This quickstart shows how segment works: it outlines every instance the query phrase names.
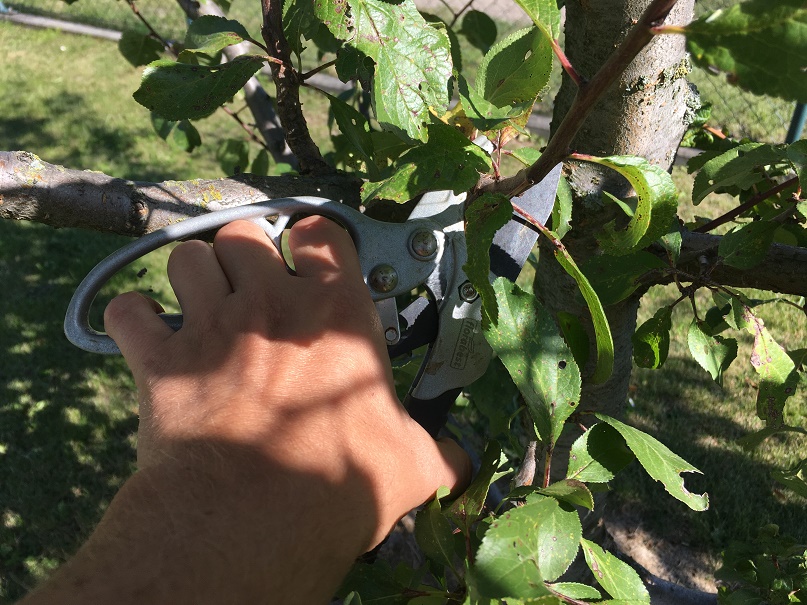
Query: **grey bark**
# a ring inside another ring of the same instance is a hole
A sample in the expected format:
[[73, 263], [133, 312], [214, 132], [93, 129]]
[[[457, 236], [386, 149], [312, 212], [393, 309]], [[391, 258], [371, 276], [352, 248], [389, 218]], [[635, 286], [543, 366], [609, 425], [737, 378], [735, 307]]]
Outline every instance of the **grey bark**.
[[139, 236], [188, 217], [233, 206], [282, 197], [302, 195], [325, 197], [357, 207], [360, 202], [358, 181], [345, 177], [324, 178], [295, 176], [261, 177], [245, 175], [222, 179], [148, 183], [125, 180], [90, 171], [73, 170], [47, 163], [29, 152], [0, 152], [0, 218], [35, 221], [58, 227], [77, 227], [134, 236]]
[[[620, 154], [639, 155], [666, 169], [671, 168], [678, 144], [686, 129], [697, 100], [686, 79], [688, 67], [683, 36], [656, 36], [613, 85], [580, 129], [572, 145], [572, 151], [600, 156]], [[566, 54], [579, 73], [585, 77], [592, 76], [620, 43], [648, 5], [650, 0], [613, 0], [607, 1], [569, 0], [566, 4]], [[604, 190], [621, 197], [629, 194], [629, 184], [619, 176], [593, 164], [568, 163], [566, 175], [574, 192], [573, 229], [563, 240], [578, 264], [597, 253], [596, 233], [599, 226], [616, 217], [612, 206], [603, 205], [601, 197]], [[619, 416], [625, 403], [632, 364], [631, 335], [634, 331], [639, 300], [635, 297], [607, 309], [615, 350], [615, 366], [611, 378], [599, 385], [585, 384], [580, 410], [596, 410]], [[555, 261], [552, 254], [542, 254], [536, 278], [536, 291], [551, 310], [573, 312], [589, 327], [590, 318], [580, 300], [577, 288]], [[567, 76], [555, 101], [553, 129], [557, 127], [574, 99], [577, 87]], [[692, 19], [694, 0], [680, 0], [667, 18], [666, 24], [684, 24]], [[591, 362], [586, 371], [591, 372], [596, 354], [592, 347]]]

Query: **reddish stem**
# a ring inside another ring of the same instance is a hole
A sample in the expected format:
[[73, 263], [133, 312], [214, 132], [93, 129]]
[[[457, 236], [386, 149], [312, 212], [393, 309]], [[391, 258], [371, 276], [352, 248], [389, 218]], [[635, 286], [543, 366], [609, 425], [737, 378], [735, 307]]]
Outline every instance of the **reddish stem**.
[[759, 193], [740, 205], [730, 211], [695, 229], [693, 231], [699, 233], [706, 233], [732, 220], [763, 201], [790, 187], [798, 182], [798, 177], [794, 177], [764, 192]]
[[560, 46], [557, 40], [552, 40], [552, 48], [562, 67], [578, 87], [582, 86], [585, 82], [584, 78], [579, 74], [571, 63], [563, 50]]

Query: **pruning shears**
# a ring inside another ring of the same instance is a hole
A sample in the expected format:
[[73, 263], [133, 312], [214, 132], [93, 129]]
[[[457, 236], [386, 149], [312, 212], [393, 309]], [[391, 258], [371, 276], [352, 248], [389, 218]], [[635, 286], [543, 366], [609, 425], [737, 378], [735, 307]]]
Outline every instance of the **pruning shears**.
[[[467, 257], [464, 225], [465, 193], [458, 195], [446, 190], [423, 194], [405, 223], [389, 223], [375, 220], [341, 203], [318, 197], [293, 197], [268, 200], [190, 218], [149, 234], [112, 253], [92, 270], [77, 288], [67, 310], [64, 327], [67, 338], [81, 350], [115, 355], [121, 353], [111, 337], [90, 327], [88, 310], [101, 287], [124, 266], [167, 244], [212, 231], [242, 218], [257, 223], [279, 249], [283, 232], [293, 218], [306, 215], [321, 215], [339, 222], [352, 236], [359, 256], [362, 272], [382, 323], [390, 357], [394, 359], [429, 345], [403, 403], [411, 416], [435, 437], [460, 391], [484, 374], [493, 354], [482, 333], [480, 298], [463, 270]], [[522, 218], [515, 216], [496, 233], [491, 250], [491, 279], [502, 276], [515, 281], [539, 236]], [[558, 164], [543, 180], [518, 197], [518, 205], [544, 224], [553, 209], [561, 168]], [[418, 289], [426, 291], [399, 312], [395, 298]], [[163, 321], [176, 330], [182, 326], [182, 315], [162, 314]]]

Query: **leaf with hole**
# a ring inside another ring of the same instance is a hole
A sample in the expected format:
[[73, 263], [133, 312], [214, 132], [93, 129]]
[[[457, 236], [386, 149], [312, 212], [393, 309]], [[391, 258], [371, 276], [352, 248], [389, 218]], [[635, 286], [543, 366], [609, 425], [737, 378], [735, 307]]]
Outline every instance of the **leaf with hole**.
[[582, 532], [579, 516], [573, 507], [559, 504], [554, 498], [538, 497], [530, 500], [523, 506], [507, 511], [495, 519], [485, 534], [470, 572], [471, 582], [482, 595], [491, 598], [517, 597], [523, 599], [535, 598], [551, 594], [543, 582], [555, 580], [566, 571], [577, 553]]
[[728, 74], [729, 82], [754, 93], [775, 96], [792, 101], [807, 102], [807, 80], [804, 76], [805, 57], [807, 53], [807, 7], [802, 0], [748, 0], [707, 14], [686, 26], [687, 46], [695, 64], [707, 69], [717, 69]]
[[265, 60], [258, 56], [238, 56], [232, 61], [220, 65], [212, 66], [192, 65], [165, 60], [159, 60], [151, 63], [144, 71], [140, 87], [133, 95], [136, 101], [151, 111], [168, 120], [197, 119], [209, 116], [219, 107], [231, 99], [262, 66]]
[[490, 280], [490, 248], [496, 232], [512, 218], [512, 206], [507, 196], [491, 193], [485, 193], [473, 201], [466, 209], [465, 216], [466, 221], [465, 230], [466, 234], [467, 262], [462, 268], [466, 275], [482, 298], [483, 321], [498, 324], [498, 309], [495, 292]]
[[698, 469], [687, 462], [671, 451], [659, 441], [647, 434], [603, 414], [596, 414], [597, 418], [606, 423], [618, 431], [647, 473], [654, 479], [662, 483], [667, 491], [675, 498], [683, 502], [693, 510], [702, 511], [708, 509], [708, 497], [705, 493], [700, 495], [689, 492], [685, 487], [681, 473], [688, 472], [701, 473]]
[[566, 420], [579, 405], [581, 382], [580, 373], [571, 351], [558, 333], [558, 329], [552, 317], [536, 299], [505, 278], [497, 278], [493, 284], [499, 309], [499, 325], [482, 325], [485, 338], [502, 361], [525, 400], [541, 440], [548, 445], [554, 444], [563, 429]]

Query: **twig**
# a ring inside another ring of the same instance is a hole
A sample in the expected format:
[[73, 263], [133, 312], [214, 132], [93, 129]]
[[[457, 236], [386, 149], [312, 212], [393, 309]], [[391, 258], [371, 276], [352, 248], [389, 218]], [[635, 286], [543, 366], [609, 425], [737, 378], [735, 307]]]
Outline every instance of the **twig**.
[[300, 172], [319, 175], [334, 174], [335, 170], [324, 161], [318, 147], [313, 141], [303, 114], [299, 96], [299, 92], [302, 81], [299, 73], [293, 68], [291, 60], [291, 51], [282, 28], [282, 0], [261, 0], [263, 15], [262, 33], [270, 55], [280, 60], [280, 64], [272, 62], [270, 65], [277, 92], [278, 115], [285, 131], [288, 145], [300, 162]]
[[552, 462], [553, 446], [549, 445], [546, 452], [545, 463], [544, 475], [542, 487], [546, 488], [549, 486], [551, 478], [551, 466]]
[[698, 233], [706, 233], [732, 220], [753, 207], [765, 200], [799, 182], [797, 176], [790, 179], [754, 196], [745, 202], [733, 209], [707, 223], [692, 230]]
[[246, 132], [251, 140], [259, 145], [268, 151], [269, 151], [268, 144], [255, 134], [253, 129], [248, 126], [238, 115], [238, 114], [226, 106], [222, 106], [223, 111], [231, 116]]
[[576, 70], [559, 44], [557, 40], [551, 40], [552, 48], [562, 67], [579, 88], [581, 86], [585, 83], [585, 80]]
[[500, 192], [512, 197], [520, 194], [534, 184], [542, 180], [556, 164], [568, 156], [571, 143], [587, 117], [601, 97], [616, 81], [618, 77], [653, 37], [653, 30], [669, 13], [678, 0], [654, 0], [646, 10], [620, 46], [609, 58], [589, 82], [580, 85], [573, 103], [539, 159], [531, 166], [511, 178], [485, 184], [480, 188], [481, 192], [489, 191]]
[[126, 0], [127, 3], [136, 17], [144, 24], [149, 31], [151, 36], [152, 36], [160, 42], [168, 53], [175, 57], [179, 56], [178, 54], [172, 45], [161, 36], [157, 32], [139, 11], [135, 4], [135, 0]]
[[314, 75], [336, 64], [336, 60], [332, 60], [315, 68], [308, 72], [302, 74], [300, 78], [304, 81], [308, 79]]
[[[448, 27], [452, 29], [456, 22], [459, 18], [466, 10], [472, 6], [474, 0], [469, 0], [459, 11], [455, 13], [453, 18]], [[449, 5], [444, 2], [447, 6]]]

